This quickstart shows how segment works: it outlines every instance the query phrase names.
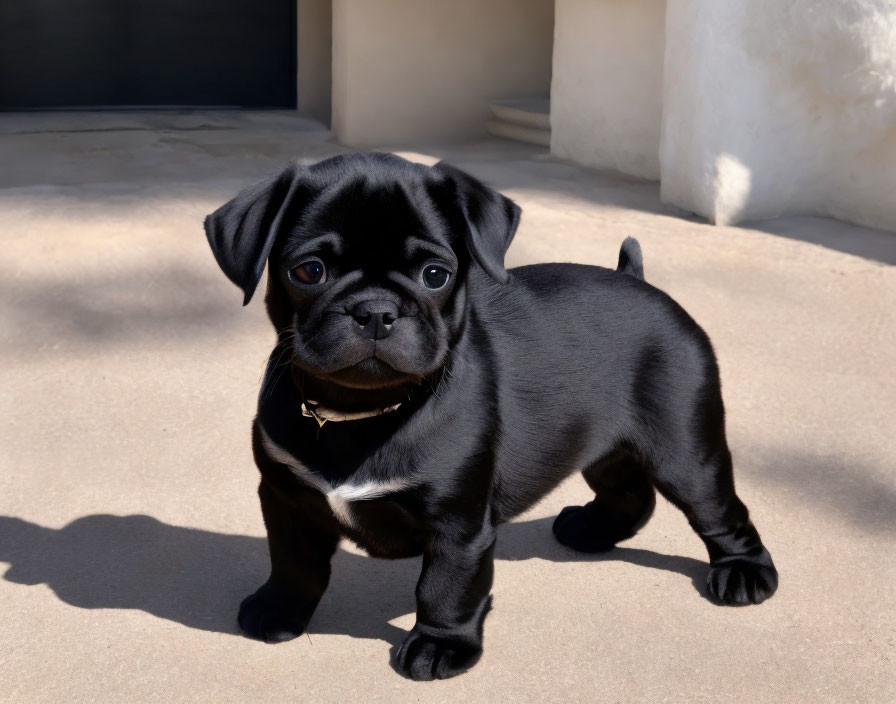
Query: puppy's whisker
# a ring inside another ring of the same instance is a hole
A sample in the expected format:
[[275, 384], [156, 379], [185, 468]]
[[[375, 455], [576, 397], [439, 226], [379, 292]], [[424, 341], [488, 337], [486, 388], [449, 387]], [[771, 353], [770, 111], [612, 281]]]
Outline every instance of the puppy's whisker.
[[261, 398], [262, 401], [269, 400], [274, 390], [282, 378], [284, 373], [289, 367], [292, 357], [290, 350], [295, 333], [290, 333], [283, 341], [283, 347], [278, 353], [272, 364], [270, 365], [271, 375], [267, 382], [263, 387]]
[[438, 388], [433, 386], [431, 381], [429, 385], [430, 387], [431, 392], [432, 390], [433, 395], [435, 395], [437, 399], [442, 400], [441, 397], [438, 392]]

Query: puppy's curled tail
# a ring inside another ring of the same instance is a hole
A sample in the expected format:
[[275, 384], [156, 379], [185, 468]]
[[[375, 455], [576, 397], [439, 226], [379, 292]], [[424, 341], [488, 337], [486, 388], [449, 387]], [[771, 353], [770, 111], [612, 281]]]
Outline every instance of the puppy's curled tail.
[[623, 241], [620, 250], [617, 271], [644, 280], [644, 274], [642, 254], [639, 242], [634, 238], [630, 236]]

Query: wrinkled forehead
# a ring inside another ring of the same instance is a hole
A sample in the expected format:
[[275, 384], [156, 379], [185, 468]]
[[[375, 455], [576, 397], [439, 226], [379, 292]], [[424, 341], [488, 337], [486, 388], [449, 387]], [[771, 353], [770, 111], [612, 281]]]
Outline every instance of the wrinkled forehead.
[[348, 175], [325, 187], [307, 208], [294, 233], [298, 239], [316, 238], [327, 235], [338, 235], [344, 248], [358, 254], [365, 251], [371, 254], [378, 254], [387, 249], [405, 257], [413, 256], [413, 252], [407, 251], [415, 243], [425, 242], [437, 247], [452, 250], [456, 239], [444, 214], [437, 207], [433, 191], [439, 187], [438, 183], [417, 173], [406, 174], [389, 172], [380, 174], [361, 173]]

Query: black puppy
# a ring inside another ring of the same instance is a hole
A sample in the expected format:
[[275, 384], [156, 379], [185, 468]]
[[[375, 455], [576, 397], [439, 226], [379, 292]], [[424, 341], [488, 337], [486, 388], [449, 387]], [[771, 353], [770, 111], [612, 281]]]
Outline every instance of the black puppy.
[[415, 625], [396, 654], [396, 668], [414, 679], [446, 678], [469, 669], [481, 656], [483, 621], [489, 608], [496, 526], [525, 510], [573, 472], [581, 471], [596, 497], [582, 507], [567, 507], [556, 519], [553, 531], [560, 542], [580, 551], [604, 551], [635, 534], [653, 513], [656, 489], [682, 510], [709, 550], [709, 593], [725, 604], [760, 603], [778, 586], [776, 569], [734, 488], [717, 364], [708, 337], [678, 304], [643, 280], [638, 242], [627, 239], [620, 255], [620, 271], [574, 264], [548, 264], [505, 270], [502, 262], [521, 215], [515, 203], [444, 162], [428, 168], [385, 153], [334, 156], [311, 167], [291, 166], [274, 178], [245, 190], [206, 219], [206, 234], [219, 265], [250, 299], [268, 263], [267, 310], [278, 336], [266, 371], [253, 430], [254, 455], [262, 476], [259, 490], [272, 563], [271, 578], [240, 606], [239, 623], [247, 636], [278, 642], [301, 635], [327, 586], [332, 555], [344, 535], [375, 556], [393, 558], [423, 554]]

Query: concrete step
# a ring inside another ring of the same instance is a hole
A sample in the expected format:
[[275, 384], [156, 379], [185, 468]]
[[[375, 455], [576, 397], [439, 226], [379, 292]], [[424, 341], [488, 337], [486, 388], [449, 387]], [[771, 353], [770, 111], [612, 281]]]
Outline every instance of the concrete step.
[[524, 98], [495, 101], [490, 104], [490, 111], [495, 118], [500, 121], [543, 130], [550, 130], [550, 100], [539, 98]]
[[489, 134], [499, 137], [512, 140], [542, 146], [550, 147], [551, 137], [551, 133], [549, 129], [543, 129], [497, 120], [491, 120], [486, 122], [486, 128]]

